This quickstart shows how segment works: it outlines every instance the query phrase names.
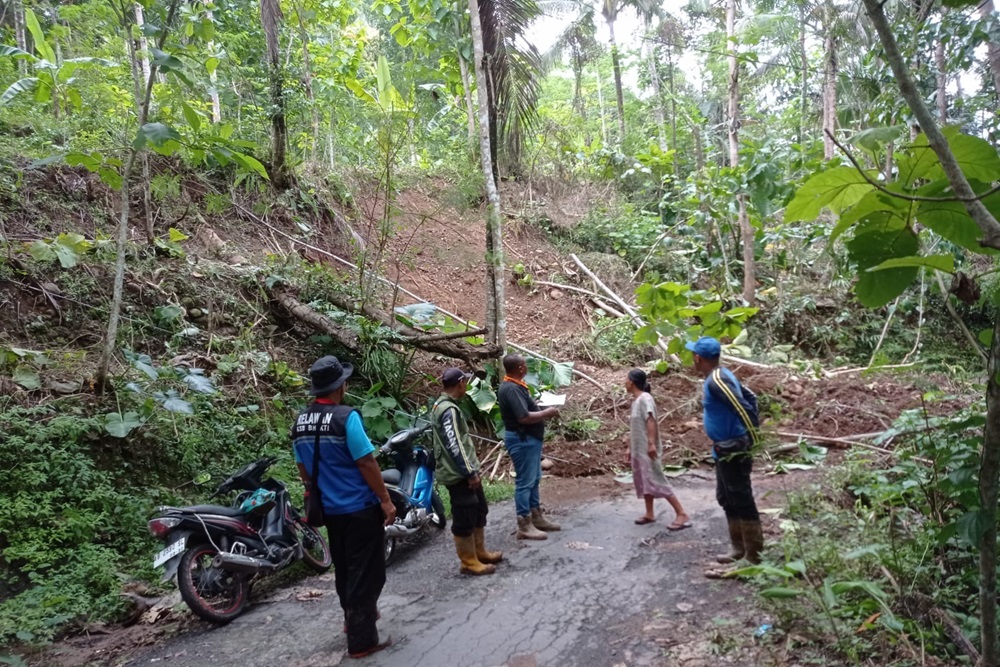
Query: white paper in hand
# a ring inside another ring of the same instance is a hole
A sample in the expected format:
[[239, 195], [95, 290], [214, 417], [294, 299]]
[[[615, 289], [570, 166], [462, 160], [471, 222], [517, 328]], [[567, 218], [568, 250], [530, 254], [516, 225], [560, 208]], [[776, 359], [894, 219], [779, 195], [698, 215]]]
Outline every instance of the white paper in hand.
[[542, 391], [536, 404], [541, 407], [559, 407], [564, 405], [566, 401], [566, 395], [555, 394], [547, 391]]

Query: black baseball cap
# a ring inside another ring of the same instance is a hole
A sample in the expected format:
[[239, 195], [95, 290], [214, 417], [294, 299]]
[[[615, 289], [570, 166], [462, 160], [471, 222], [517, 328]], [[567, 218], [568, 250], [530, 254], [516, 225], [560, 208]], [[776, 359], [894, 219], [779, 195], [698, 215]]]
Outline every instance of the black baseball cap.
[[442, 384], [445, 388], [452, 387], [460, 383], [463, 379], [467, 380], [473, 377], [473, 373], [467, 373], [457, 368], [452, 367], [445, 370], [441, 377]]

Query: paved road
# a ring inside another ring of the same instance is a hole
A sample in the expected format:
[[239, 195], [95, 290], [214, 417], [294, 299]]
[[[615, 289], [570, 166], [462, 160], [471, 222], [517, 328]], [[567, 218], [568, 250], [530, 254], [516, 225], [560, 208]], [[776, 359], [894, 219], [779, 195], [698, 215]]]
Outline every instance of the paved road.
[[[675, 533], [665, 530], [671, 510], [663, 503], [661, 519], [654, 526], [633, 525], [641, 505], [626, 489], [612, 497], [552, 512], [564, 527], [544, 542], [517, 542], [512, 535], [513, 509], [509, 502], [492, 508], [487, 545], [504, 549], [506, 560], [492, 577], [460, 576], [450, 532], [430, 534], [419, 543], [400, 547], [380, 603], [380, 631], [393, 637], [394, 646], [357, 664], [385, 667], [439, 666], [472, 667], [571, 667], [740, 664], [714, 655], [712, 627], [743, 633], [753, 629], [746, 621], [734, 620], [733, 600], [746, 593], [733, 582], [709, 582], [700, 575], [707, 556], [722, 545], [724, 524], [708, 481], [693, 480], [678, 488], [696, 527]], [[305, 580], [295, 589], [279, 589], [228, 626], [188, 633], [131, 660], [129, 666], [164, 664], [180, 667], [324, 667], [355, 662], [346, 658], [346, 640], [340, 629], [344, 619], [334, 591], [332, 574]]]

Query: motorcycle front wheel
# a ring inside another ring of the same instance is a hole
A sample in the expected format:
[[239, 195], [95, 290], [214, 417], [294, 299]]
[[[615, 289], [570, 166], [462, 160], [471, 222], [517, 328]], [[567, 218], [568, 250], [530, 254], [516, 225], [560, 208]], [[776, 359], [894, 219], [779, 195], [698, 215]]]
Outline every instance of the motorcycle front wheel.
[[323, 573], [329, 570], [332, 565], [332, 555], [327, 541], [317, 529], [300, 521], [297, 526], [298, 537], [303, 549], [303, 561], [313, 570], [318, 573]]
[[248, 602], [249, 592], [247, 577], [215, 567], [211, 564], [218, 552], [215, 548], [207, 544], [200, 544], [190, 548], [182, 555], [177, 574], [177, 582], [181, 598], [197, 616], [212, 623], [225, 624], [231, 621], [243, 612]]
[[394, 556], [396, 547], [396, 538], [387, 536], [385, 537], [384, 558], [385, 565], [388, 565]]
[[447, 524], [445, 508], [441, 499], [437, 491], [435, 489], [432, 493], [432, 509], [435, 515], [430, 522], [434, 527], [440, 530], [445, 528]]

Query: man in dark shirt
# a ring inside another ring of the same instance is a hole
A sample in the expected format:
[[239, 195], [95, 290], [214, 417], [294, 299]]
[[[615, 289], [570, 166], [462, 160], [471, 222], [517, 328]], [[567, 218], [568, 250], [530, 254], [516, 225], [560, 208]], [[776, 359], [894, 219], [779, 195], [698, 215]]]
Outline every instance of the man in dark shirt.
[[544, 421], [558, 415], [558, 411], [553, 407], [540, 409], [531, 396], [528, 388], [523, 379], [527, 373], [526, 361], [521, 355], [511, 354], [504, 357], [503, 362], [506, 375], [498, 391], [498, 401], [505, 430], [504, 442], [515, 468], [515, 504], [517, 515], [517, 539], [545, 540], [547, 536], [544, 531], [560, 531], [560, 526], [547, 520], [543, 515], [540, 505], [539, 490], [541, 475], [541, 453], [544, 434]]
[[719, 563], [730, 563], [743, 558], [752, 563], [759, 563], [763, 542], [762, 528], [751, 485], [752, 449], [758, 436], [753, 407], [747, 399], [746, 391], [732, 372], [720, 366], [721, 346], [718, 340], [710, 337], [703, 337], [685, 347], [694, 353], [694, 366], [697, 373], [705, 378], [703, 393], [703, 424], [707, 435], [712, 440], [717, 482], [716, 498], [726, 515], [732, 547], [732, 553], [716, 556]]
[[332, 356], [326, 356], [316, 361], [309, 370], [311, 389], [315, 401], [300, 414], [292, 430], [294, 452], [300, 476], [309, 494], [320, 494], [335, 571], [336, 588], [344, 613], [349, 657], [360, 658], [383, 649], [392, 642], [387, 638], [380, 641], [376, 623], [378, 615], [377, 602], [385, 582], [384, 527], [394, 522], [396, 511], [383, 481], [380, 469], [374, 455], [375, 449], [365, 432], [359, 411], [342, 404], [348, 378], [354, 368]]

